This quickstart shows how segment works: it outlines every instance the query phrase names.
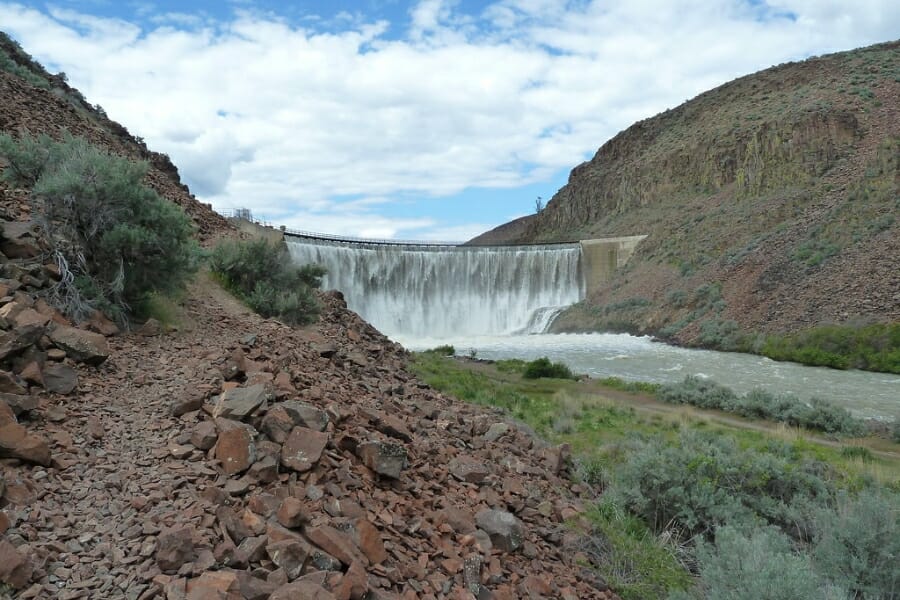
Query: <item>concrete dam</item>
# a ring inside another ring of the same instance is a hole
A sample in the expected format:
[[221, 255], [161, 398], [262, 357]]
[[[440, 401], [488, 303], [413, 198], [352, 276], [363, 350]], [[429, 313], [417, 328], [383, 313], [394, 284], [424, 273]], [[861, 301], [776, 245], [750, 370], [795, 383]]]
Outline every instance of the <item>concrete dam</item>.
[[286, 232], [284, 238], [293, 259], [300, 264], [317, 263], [327, 268], [322, 289], [337, 289], [344, 294], [348, 306], [388, 336], [444, 337], [464, 335], [494, 335], [542, 333], [562, 309], [583, 299], [585, 295], [607, 280], [615, 270], [625, 263], [643, 236], [558, 244], [503, 246], [474, 246], [383, 240], [365, 240]]

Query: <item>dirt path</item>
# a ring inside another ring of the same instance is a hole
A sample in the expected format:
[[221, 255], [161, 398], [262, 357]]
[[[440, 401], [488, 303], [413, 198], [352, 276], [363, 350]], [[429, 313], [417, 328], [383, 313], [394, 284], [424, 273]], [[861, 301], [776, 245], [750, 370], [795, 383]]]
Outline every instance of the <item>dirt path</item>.
[[[221, 376], [209, 361], [198, 357], [234, 345], [253, 325], [257, 318], [215, 286], [203, 285], [194, 287], [185, 308], [190, 325], [180, 334], [149, 338], [132, 335], [111, 339], [112, 356], [94, 376], [81, 374], [81, 396], [47, 404], [36, 429], [54, 443], [54, 457], [62, 468], [33, 471], [33, 488], [20, 484], [21, 503], [9, 513], [10, 519], [39, 555], [47, 556], [46, 568], [50, 586], [35, 585], [19, 594], [20, 598], [44, 597], [71, 600], [77, 598], [141, 598], [153, 593], [146, 580], [155, 568], [156, 535], [164, 528], [183, 523], [197, 525], [209, 517], [198, 502], [203, 489], [215, 483], [218, 474], [203, 461], [189, 462], [181, 459], [183, 450], [176, 439], [184, 426], [169, 414], [173, 401], [203, 394], [218, 388]], [[193, 564], [201, 572], [213, 557]], [[17, 492], [15, 481], [7, 483]]]

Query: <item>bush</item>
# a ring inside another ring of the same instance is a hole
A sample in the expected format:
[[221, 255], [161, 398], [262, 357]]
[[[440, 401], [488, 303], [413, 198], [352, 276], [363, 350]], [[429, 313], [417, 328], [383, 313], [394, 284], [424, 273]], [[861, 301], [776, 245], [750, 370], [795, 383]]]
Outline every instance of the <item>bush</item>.
[[708, 535], [721, 525], [749, 525], [758, 521], [783, 527], [799, 538], [806, 533], [809, 507], [823, 504], [831, 492], [830, 485], [820, 477], [825, 467], [815, 462], [798, 462], [794, 452], [787, 445], [772, 443], [766, 452], [740, 450], [732, 439], [707, 433], [683, 431], [675, 446], [661, 437], [633, 443], [630, 453], [616, 472], [613, 493], [627, 509], [646, 520], [656, 532], [672, 525], [690, 537]]
[[856, 498], [841, 497], [835, 510], [820, 510], [815, 523], [816, 535], [813, 556], [819, 572], [829, 577], [832, 582], [852, 592], [856, 597], [871, 598], [900, 598], [900, 502], [897, 495], [879, 494], [873, 491], [864, 491]]
[[527, 363], [523, 372], [523, 377], [527, 379], [547, 378], [574, 379], [573, 373], [565, 364], [559, 363], [552, 363], [547, 357], [543, 357]]
[[451, 345], [442, 345], [431, 349], [425, 351], [425, 352], [438, 355], [445, 356], [453, 356], [456, 354], [455, 347]]
[[289, 253], [283, 244], [262, 239], [248, 241], [226, 241], [219, 244], [214, 250], [210, 258], [210, 269], [221, 277], [228, 288], [263, 317], [276, 317], [290, 324], [301, 325], [316, 321], [320, 308], [313, 289], [320, 288], [325, 269], [317, 265], [298, 266], [293, 263]]
[[900, 373], [900, 322], [889, 324], [875, 324], [863, 326], [835, 325], [818, 327], [790, 336], [769, 336], [761, 350], [762, 354], [775, 360], [786, 360], [841, 369], [855, 368], [895, 373]]
[[808, 557], [793, 551], [789, 539], [772, 527], [755, 528], [747, 532], [731, 527], [721, 527], [716, 532], [714, 546], [702, 543], [697, 552], [700, 575], [700, 588], [706, 598], [721, 600], [820, 600], [823, 596], [823, 581], [812, 571]]
[[656, 395], [661, 401], [672, 404], [685, 404], [708, 409], [716, 409], [725, 410], [733, 404], [736, 399], [736, 395], [731, 389], [704, 378], [692, 375], [688, 375], [681, 383], [661, 385]]
[[755, 389], [740, 397], [725, 386], [694, 376], [687, 376], [681, 383], [661, 385], [657, 393], [658, 400], [672, 404], [686, 404], [707, 409], [716, 409], [734, 413], [749, 418], [767, 419], [838, 435], [850, 437], [864, 436], [867, 431], [864, 421], [856, 418], [846, 409], [818, 398], [813, 398], [807, 403], [794, 396], [786, 394], [777, 395], [763, 390]]
[[198, 250], [193, 238], [193, 227], [189, 219], [179, 207], [161, 198], [142, 182], [148, 167], [145, 162], [133, 162], [90, 145], [87, 141], [67, 134], [58, 142], [45, 135], [16, 140], [3, 133], [0, 137], [0, 154], [9, 162], [3, 177], [19, 185], [30, 186], [62, 274], [62, 281], [52, 290], [50, 299], [63, 311], [76, 319], [84, 318], [98, 308], [121, 321], [156, 293], [169, 294], [180, 291], [197, 268]]

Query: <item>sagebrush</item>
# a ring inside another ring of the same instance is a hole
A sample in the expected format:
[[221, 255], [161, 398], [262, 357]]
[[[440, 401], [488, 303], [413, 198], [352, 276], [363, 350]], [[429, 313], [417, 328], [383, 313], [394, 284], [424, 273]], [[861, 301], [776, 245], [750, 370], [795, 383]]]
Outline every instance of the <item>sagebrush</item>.
[[321, 310], [314, 291], [321, 286], [321, 280], [325, 273], [325, 269], [317, 265], [307, 265], [299, 266], [293, 263], [285, 244], [261, 239], [248, 241], [225, 240], [215, 248], [210, 257], [210, 269], [221, 277], [230, 290], [243, 300], [254, 310], [264, 317], [275, 317], [290, 324], [300, 325], [314, 322]]
[[193, 237], [194, 227], [181, 208], [163, 198], [143, 183], [148, 167], [147, 163], [132, 161], [94, 146], [84, 139], [65, 133], [59, 142], [46, 135], [14, 137], [0, 133], [0, 155], [5, 161], [4, 180], [29, 188], [62, 276], [61, 281], [51, 289], [49, 299], [68, 315], [79, 321], [99, 309], [122, 322], [141, 309], [144, 302], [154, 294], [171, 294], [181, 290], [197, 268], [199, 252]]

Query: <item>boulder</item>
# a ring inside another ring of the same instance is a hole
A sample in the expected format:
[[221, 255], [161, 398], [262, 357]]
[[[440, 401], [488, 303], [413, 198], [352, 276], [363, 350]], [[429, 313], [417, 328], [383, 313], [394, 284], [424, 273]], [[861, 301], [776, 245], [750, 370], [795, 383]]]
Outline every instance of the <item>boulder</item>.
[[329, 422], [329, 418], [326, 412], [315, 407], [299, 401], [290, 401], [279, 404], [287, 413], [292, 418], [295, 425], [299, 425], [320, 432], [325, 430]]
[[492, 473], [484, 462], [467, 457], [455, 457], [448, 463], [448, 469], [453, 476], [459, 480], [469, 483], [480, 484]]
[[46, 439], [40, 436], [29, 434], [19, 423], [8, 423], [0, 427], [0, 456], [20, 459], [29, 462], [49, 467], [51, 460], [49, 445]]
[[329, 438], [328, 434], [303, 427], [298, 426], [293, 429], [282, 447], [281, 456], [281, 464], [298, 472], [303, 472], [311, 470], [319, 460]]
[[185, 563], [192, 562], [196, 557], [192, 529], [188, 527], [182, 527], [165, 531], [159, 535], [157, 542], [156, 560], [160, 570], [171, 572], [178, 571]]
[[49, 331], [50, 340], [59, 348], [63, 350], [74, 360], [96, 366], [103, 363], [109, 356], [110, 351], [105, 337], [100, 334], [62, 325], [57, 325]]
[[72, 368], [62, 363], [46, 363], [43, 368], [42, 374], [45, 389], [50, 392], [60, 394], [71, 394], [78, 386], [78, 379], [77, 372]]
[[216, 427], [214, 423], [210, 421], [202, 421], [194, 427], [191, 434], [190, 441], [196, 448], [204, 451], [213, 447], [218, 439]]
[[4, 221], [0, 224], [2, 231], [0, 237], [0, 250], [8, 259], [29, 259], [39, 256], [42, 252], [39, 242], [35, 233], [35, 226], [34, 222]]
[[226, 390], [220, 397], [214, 411], [214, 417], [220, 417], [239, 420], [243, 420], [250, 416], [258, 409], [265, 404], [269, 397], [269, 393], [264, 385], [259, 384], [246, 387]]
[[522, 546], [524, 534], [523, 527], [517, 518], [509, 512], [498, 510], [486, 509], [479, 512], [476, 516], [476, 523], [481, 530], [488, 534], [493, 545], [506, 552], [513, 552]]
[[4, 402], [12, 411], [17, 416], [29, 411], [36, 409], [38, 406], [38, 397], [26, 394], [20, 394], [0, 393], [0, 401]]
[[301, 540], [284, 540], [278, 542], [269, 544], [266, 548], [266, 552], [270, 560], [278, 567], [284, 570], [286, 576], [289, 581], [296, 579], [301, 575], [304, 567], [313, 549], [305, 542]]
[[237, 427], [224, 431], [219, 434], [216, 446], [216, 457], [221, 463], [226, 474], [230, 475], [242, 472], [249, 468], [256, 461], [256, 450], [250, 431], [245, 427]]
[[15, 589], [20, 589], [26, 586], [31, 581], [33, 569], [32, 563], [29, 557], [21, 552], [6, 539], [0, 539], [0, 582], [1, 582]]
[[12, 355], [16, 354], [37, 343], [45, 333], [45, 327], [35, 324], [30, 324], [15, 328], [0, 335], [0, 360], [4, 359]]
[[406, 448], [398, 444], [374, 441], [360, 443], [356, 449], [356, 453], [365, 465], [376, 473], [392, 479], [398, 479], [406, 463], [407, 453]]

